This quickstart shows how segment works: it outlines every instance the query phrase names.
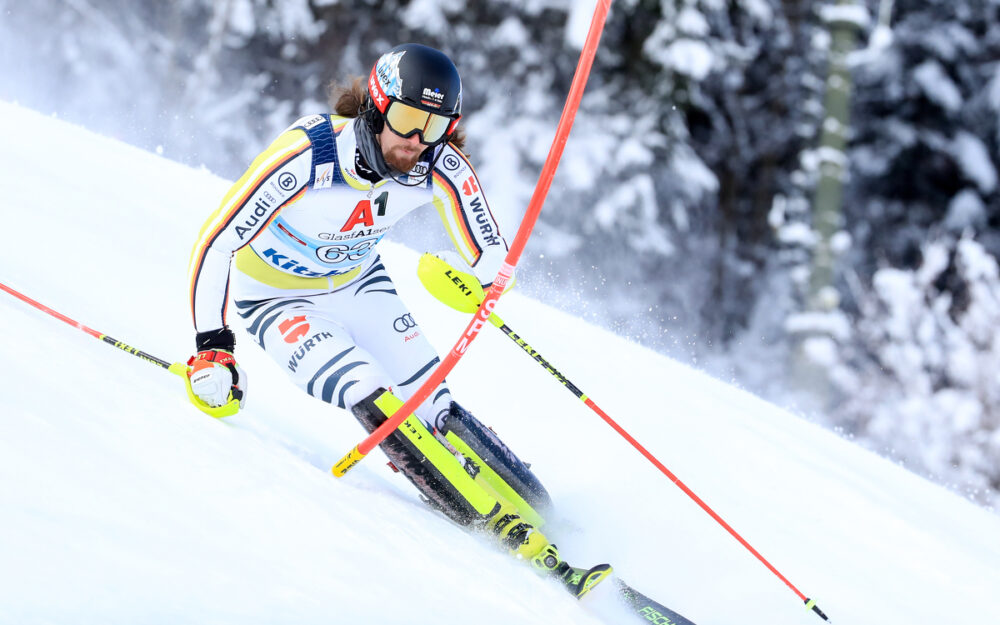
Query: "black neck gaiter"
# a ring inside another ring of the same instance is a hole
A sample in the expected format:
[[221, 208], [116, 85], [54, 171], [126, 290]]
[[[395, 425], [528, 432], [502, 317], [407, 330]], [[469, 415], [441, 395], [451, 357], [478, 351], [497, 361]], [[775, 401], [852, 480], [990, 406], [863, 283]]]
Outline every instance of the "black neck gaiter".
[[373, 182], [377, 182], [383, 179], [393, 177], [393, 171], [385, 161], [379, 144], [363, 117], [359, 117], [354, 120], [354, 129], [356, 137], [357, 148], [360, 158], [357, 164], [359, 174]]

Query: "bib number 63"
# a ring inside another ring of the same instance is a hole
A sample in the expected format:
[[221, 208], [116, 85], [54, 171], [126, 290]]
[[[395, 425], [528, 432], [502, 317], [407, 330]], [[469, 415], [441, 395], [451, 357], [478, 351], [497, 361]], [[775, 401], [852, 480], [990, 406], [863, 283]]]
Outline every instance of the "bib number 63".
[[379, 239], [363, 239], [351, 245], [343, 244], [334, 244], [317, 247], [316, 254], [320, 261], [333, 264], [345, 261], [357, 261], [367, 256]]

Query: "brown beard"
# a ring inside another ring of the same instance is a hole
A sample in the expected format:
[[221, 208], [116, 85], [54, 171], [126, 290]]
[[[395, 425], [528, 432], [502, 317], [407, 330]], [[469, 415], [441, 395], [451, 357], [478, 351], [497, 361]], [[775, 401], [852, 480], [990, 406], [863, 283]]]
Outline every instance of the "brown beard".
[[406, 173], [412, 170], [418, 162], [422, 153], [418, 152], [412, 157], [406, 156], [401, 147], [398, 146], [393, 148], [387, 153], [382, 152], [387, 164], [399, 172]]

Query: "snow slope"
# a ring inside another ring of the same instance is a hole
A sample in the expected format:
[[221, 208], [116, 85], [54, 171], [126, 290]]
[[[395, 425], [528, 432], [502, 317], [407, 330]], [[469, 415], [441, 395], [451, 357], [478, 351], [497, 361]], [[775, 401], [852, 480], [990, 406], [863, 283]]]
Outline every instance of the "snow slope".
[[[251, 378], [247, 410], [222, 422], [207, 418], [188, 404], [178, 379], [0, 293], [0, 623], [545, 623], [624, 622], [599, 594], [580, 605], [557, 588], [425, 508], [402, 477], [388, 471], [378, 451], [340, 481], [330, 476], [329, 467], [362, 437], [352, 416], [305, 396], [243, 335], [237, 355]], [[496, 312], [642, 442], [838, 623], [1000, 623], [1000, 517], [748, 394], [513, 292], [502, 299]], [[10, 104], [0, 103], [1, 281], [100, 331], [171, 361], [186, 359], [192, 346], [185, 273], [190, 243], [228, 183]], [[503, 336], [488, 326], [449, 379], [459, 401], [494, 428], [546, 483], [560, 511], [547, 530], [571, 561], [611, 561], [623, 578], [702, 625], [820, 623], [790, 591], [678, 489]], [[467, 319], [432, 300], [414, 279], [415, 251], [384, 243], [383, 256], [425, 332], [442, 352], [450, 348]]]

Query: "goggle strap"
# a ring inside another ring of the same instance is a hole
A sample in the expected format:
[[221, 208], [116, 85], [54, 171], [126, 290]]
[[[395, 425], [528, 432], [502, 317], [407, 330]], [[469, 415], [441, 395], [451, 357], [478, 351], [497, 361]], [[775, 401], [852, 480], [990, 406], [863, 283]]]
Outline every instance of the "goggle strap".
[[371, 71], [368, 84], [369, 90], [369, 94], [376, 108], [384, 115], [386, 112], [391, 102], [382, 88], [376, 75], [376, 66]]

